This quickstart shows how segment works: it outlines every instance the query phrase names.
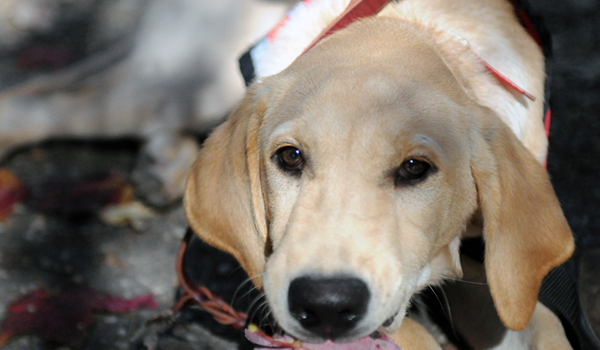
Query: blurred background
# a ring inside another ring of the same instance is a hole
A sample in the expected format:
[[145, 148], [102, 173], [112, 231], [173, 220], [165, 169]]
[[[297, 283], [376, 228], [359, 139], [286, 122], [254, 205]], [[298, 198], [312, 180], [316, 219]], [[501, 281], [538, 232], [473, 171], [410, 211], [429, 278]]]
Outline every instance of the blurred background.
[[[174, 268], [178, 247], [187, 227], [180, 203], [185, 176], [198, 151], [199, 144], [241, 98], [245, 88], [238, 70], [237, 57], [278, 22], [296, 1], [269, 0], [0, 0], [0, 321], [0, 343], [7, 349], [236, 349], [238, 336], [191, 309], [175, 327], [166, 327], [164, 322], [145, 323], [166, 316], [176, 297], [177, 283]], [[600, 2], [596, 0], [528, 0], [522, 4], [547, 31], [548, 74], [551, 80], [550, 102], [552, 113], [548, 167], [554, 186], [577, 239], [578, 250], [569, 267], [580, 283], [583, 306], [596, 334], [600, 334], [600, 101]], [[194, 277], [225, 298], [232, 299], [243, 277], [234, 260], [195, 241], [196, 253], [187, 263], [196, 269]], [[244, 308], [254, 297], [238, 292], [237, 304]]]

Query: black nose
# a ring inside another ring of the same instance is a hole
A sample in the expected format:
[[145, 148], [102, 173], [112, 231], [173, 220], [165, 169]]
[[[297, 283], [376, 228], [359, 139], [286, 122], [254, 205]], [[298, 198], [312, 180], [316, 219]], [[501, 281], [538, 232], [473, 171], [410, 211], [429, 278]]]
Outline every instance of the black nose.
[[350, 331], [362, 318], [366, 312], [370, 297], [370, 293], [366, 284], [361, 279], [346, 277], [325, 278], [311, 277], [301, 277], [293, 280], [290, 285], [288, 293], [288, 307], [293, 317], [307, 330], [326, 339], [335, 340]]

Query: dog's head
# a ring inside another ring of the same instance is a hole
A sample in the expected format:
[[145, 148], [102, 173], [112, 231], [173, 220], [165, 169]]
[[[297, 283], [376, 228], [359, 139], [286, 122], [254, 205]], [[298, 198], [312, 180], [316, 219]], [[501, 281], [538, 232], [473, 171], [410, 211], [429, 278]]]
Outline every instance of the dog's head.
[[302, 340], [317, 341], [328, 339], [347, 341], [369, 334], [383, 326], [392, 332], [399, 326], [412, 294], [427, 285], [461, 274], [458, 252], [460, 237], [474, 217], [481, 217], [486, 248], [485, 262], [490, 288], [501, 319], [510, 329], [524, 329], [532, 315], [541, 281], [548, 271], [568, 258], [573, 250], [573, 238], [544, 169], [493, 112], [475, 103], [425, 35], [401, 24], [379, 20], [362, 22], [324, 41], [280, 74], [252, 87], [240, 107], [209, 137], [188, 180], [185, 208], [191, 227], [204, 240], [234, 255], [257, 284], [262, 286], [276, 320], [285, 331]]

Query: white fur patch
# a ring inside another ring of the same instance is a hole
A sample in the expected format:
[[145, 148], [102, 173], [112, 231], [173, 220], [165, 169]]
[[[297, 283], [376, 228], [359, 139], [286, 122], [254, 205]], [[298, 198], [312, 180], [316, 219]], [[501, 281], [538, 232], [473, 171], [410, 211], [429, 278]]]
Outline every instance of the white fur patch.
[[351, 0], [304, 0], [296, 5], [280, 23], [252, 49], [251, 54], [254, 65], [256, 80], [259, 81], [268, 76], [279, 73], [293, 62], [331, 22], [345, 10], [349, 4]]

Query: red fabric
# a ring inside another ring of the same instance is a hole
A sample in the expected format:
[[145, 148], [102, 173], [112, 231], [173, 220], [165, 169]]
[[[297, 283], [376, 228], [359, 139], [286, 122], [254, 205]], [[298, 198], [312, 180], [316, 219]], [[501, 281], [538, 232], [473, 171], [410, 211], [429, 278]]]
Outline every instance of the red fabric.
[[377, 14], [390, 0], [352, 0], [346, 10], [335, 20], [307, 47], [303, 53], [305, 53], [313, 47], [320, 41], [335, 32], [344, 28], [353, 22], [361, 18], [368, 17]]

